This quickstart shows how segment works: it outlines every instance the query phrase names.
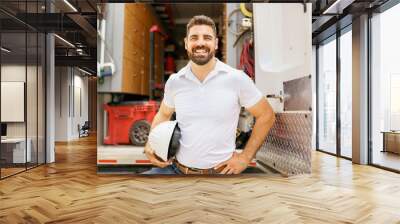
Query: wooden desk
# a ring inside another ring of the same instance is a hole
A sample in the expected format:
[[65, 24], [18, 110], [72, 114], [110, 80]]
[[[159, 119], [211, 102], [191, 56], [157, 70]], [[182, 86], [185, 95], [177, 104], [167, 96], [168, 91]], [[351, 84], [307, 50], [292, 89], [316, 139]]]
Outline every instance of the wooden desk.
[[380, 133], [383, 133], [383, 151], [381, 152], [390, 152], [398, 154], [400, 154], [400, 131], [384, 131]]

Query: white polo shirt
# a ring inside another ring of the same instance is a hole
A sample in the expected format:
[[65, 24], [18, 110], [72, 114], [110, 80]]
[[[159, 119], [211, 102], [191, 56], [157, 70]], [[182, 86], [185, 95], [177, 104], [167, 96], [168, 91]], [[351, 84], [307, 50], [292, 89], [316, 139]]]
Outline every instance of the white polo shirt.
[[221, 62], [217, 59], [216, 67], [209, 73], [204, 81], [200, 82], [195, 75], [191, 72], [190, 63], [175, 74], [171, 75], [166, 83], [163, 103], [170, 108], [175, 108], [177, 121], [181, 131], [180, 149], [176, 156], [177, 160], [185, 166], [204, 169], [211, 168], [224, 161], [230, 158], [235, 149], [236, 130], [241, 106], [248, 108], [256, 104], [262, 98], [262, 94], [255, 86], [252, 80], [243, 72], [233, 68]]

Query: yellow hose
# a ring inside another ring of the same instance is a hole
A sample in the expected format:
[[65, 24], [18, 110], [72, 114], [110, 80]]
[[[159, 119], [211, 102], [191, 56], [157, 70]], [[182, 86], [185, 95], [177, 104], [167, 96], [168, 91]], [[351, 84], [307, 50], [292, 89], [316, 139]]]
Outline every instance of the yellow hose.
[[245, 15], [247, 17], [252, 17], [252, 12], [248, 11], [245, 6], [245, 3], [240, 3], [240, 9], [243, 15]]

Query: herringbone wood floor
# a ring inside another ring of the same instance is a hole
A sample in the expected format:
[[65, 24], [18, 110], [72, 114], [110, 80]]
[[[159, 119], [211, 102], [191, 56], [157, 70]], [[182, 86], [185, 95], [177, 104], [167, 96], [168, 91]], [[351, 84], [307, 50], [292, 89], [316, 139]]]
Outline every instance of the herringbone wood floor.
[[372, 167], [355, 165], [348, 161], [317, 152], [313, 154], [313, 174], [286, 178], [278, 176], [260, 176], [256, 177], [242, 176], [220, 178], [194, 177], [141, 177], [126, 175], [96, 175], [96, 138], [86, 138], [80, 141], [67, 144], [57, 144], [56, 163], [40, 167], [7, 179], [0, 181], [0, 223], [173, 223], [374, 223], [400, 223], [400, 175]]

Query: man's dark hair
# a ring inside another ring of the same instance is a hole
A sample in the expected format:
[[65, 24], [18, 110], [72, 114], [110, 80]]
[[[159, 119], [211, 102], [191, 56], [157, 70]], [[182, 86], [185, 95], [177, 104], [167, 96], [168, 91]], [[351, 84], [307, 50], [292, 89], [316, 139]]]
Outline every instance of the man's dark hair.
[[186, 36], [188, 36], [190, 28], [195, 25], [206, 25], [210, 26], [213, 30], [216, 38], [217, 34], [216, 29], [216, 26], [214, 22], [210, 17], [203, 15], [198, 15], [196, 16], [195, 16], [189, 21], [187, 25]]

